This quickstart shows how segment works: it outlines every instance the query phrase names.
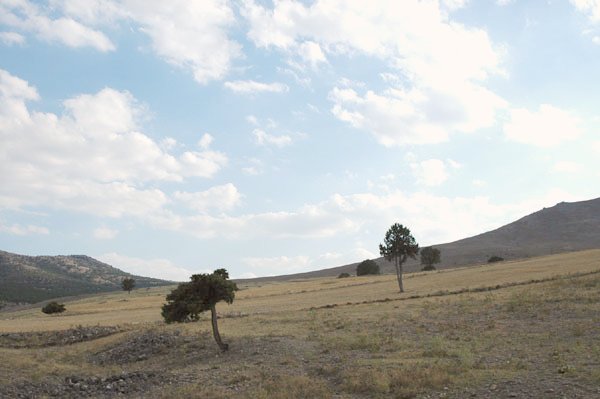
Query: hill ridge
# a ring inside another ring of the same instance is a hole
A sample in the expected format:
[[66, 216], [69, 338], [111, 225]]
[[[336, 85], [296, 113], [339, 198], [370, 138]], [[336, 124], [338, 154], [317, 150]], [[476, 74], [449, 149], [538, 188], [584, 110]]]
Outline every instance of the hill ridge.
[[[600, 198], [574, 202], [560, 202], [551, 207], [546, 207], [492, 230], [469, 237], [446, 243], [432, 245], [441, 250], [441, 263], [435, 267], [441, 269], [486, 263], [488, 258], [494, 255], [510, 260], [582, 250], [600, 248]], [[273, 281], [332, 276], [336, 276], [343, 272], [353, 274], [359, 262], [339, 266], [294, 274], [256, 278], [251, 281]], [[393, 264], [382, 258], [375, 259], [383, 273], [394, 273]], [[421, 268], [418, 260], [409, 259], [403, 268], [408, 272], [417, 271]]]
[[86, 255], [62, 255], [50, 256], [46, 255], [32, 256], [11, 253], [0, 249], [0, 302], [25, 303], [32, 303], [54, 298], [110, 291], [121, 289], [121, 280], [125, 277], [133, 277], [136, 281], [136, 287], [141, 288], [173, 284], [169, 281], [133, 275]]

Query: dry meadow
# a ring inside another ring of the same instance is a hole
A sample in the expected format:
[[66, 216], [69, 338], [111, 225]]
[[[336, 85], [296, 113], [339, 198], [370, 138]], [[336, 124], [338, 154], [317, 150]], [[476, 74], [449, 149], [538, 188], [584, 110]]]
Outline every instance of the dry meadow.
[[218, 304], [220, 331], [231, 350], [222, 354], [212, 339], [208, 314], [198, 323], [167, 325], [161, 321], [160, 308], [171, 287], [110, 293], [66, 302], [67, 312], [51, 316], [41, 313], [39, 307], [0, 314], [0, 397], [23, 397], [258, 398], [527, 398], [600, 398], [600, 249], [488, 265], [405, 275], [405, 293], [399, 294], [395, 276], [328, 278], [241, 286], [232, 305]]

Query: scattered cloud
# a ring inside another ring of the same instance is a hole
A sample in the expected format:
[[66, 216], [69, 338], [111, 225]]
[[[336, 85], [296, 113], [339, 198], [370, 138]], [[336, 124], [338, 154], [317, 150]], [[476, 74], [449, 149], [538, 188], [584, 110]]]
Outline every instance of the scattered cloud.
[[1, 42], [8, 46], [17, 45], [22, 45], [24, 44], [26, 40], [24, 36], [15, 32], [0, 32], [0, 42]]
[[188, 281], [192, 274], [205, 273], [211, 273], [207, 270], [195, 271], [193, 272], [186, 268], [177, 265], [166, 259], [144, 259], [135, 257], [131, 257], [112, 252], [95, 257], [99, 260], [132, 274], [155, 278], [164, 279], [175, 281]]
[[40, 226], [32, 225], [11, 224], [11, 225], [6, 224], [0, 220], [0, 233], [5, 233], [13, 235], [21, 236], [36, 235], [47, 235], [50, 233], [48, 228]]
[[139, 121], [146, 112], [130, 93], [106, 88], [97, 93], [80, 95], [64, 101], [64, 111], [61, 115], [34, 111], [29, 108], [28, 103], [39, 98], [37, 91], [25, 81], [0, 69], [0, 133], [4, 151], [0, 151], [0, 168], [3, 172], [3, 183], [0, 187], [0, 207], [15, 208], [42, 206], [90, 213], [101, 216], [118, 217], [125, 215], [142, 216], [161, 209], [169, 200], [161, 190], [148, 186], [148, 182], [165, 181], [180, 182], [189, 177], [213, 177], [227, 162], [227, 156], [217, 151], [185, 151], [177, 156], [165, 151], [164, 147], [140, 131]]
[[207, 133], [205, 133], [198, 142], [198, 146], [202, 149], [204, 150], [208, 150], [208, 149], [213, 141], [214, 141], [214, 137], [211, 135]]
[[427, 186], [438, 186], [447, 180], [449, 176], [446, 168], [446, 164], [441, 160], [437, 159], [430, 159], [416, 163], [412, 163], [410, 166], [415, 177], [418, 183]]
[[291, 145], [293, 141], [291, 136], [287, 135], [272, 135], [267, 133], [261, 129], [254, 129], [252, 133], [254, 136], [257, 144], [262, 146], [271, 145], [281, 148], [287, 146]]
[[600, 22], [600, 0], [570, 0], [571, 4], [573, 4], [577, 10], [584, 13], [589, 17], [591, 21], [596, 22]]
[[[46, 14], [46, 10], [32, 2], [25, 0], [19, 1], [5, 2], [0, 3], [0, 23], [22, 32], [34, 34], [39, 40], [50, 42], [57, 42], [73, 48], [86, 47], [91, 47], [102, 52], [115, 50], [115, 46], [109, 38], [102, 32], [88, 27], [69, 17], [52, 18]], [[24, 40], [22, 35], [15, 33], [9, 37], [12, 41], [17, 43]]]
[[254, 176], [264, 173], [264, 163], [260, 160], [255, 158], [251, 158], [247, 160], [247, 166], [242, 167], [242, 171], [245, 175]]
[[553, 147], [558, 145], [565, 141], [575, 139], [581, 135], [580, 124], [580, 120], [571, 113], [548, 104], [541, 104], [538, 111], [531, 111], [522, 108], [510, 110], [510, 120], [504, 124], [504, 133], [508, 139], [521, 143], [542, 147]]
[[[241, 45], [229, 37], [229, 30], [236, 24], [236, 16], [228, 0], [206, 0], [198, 1], [176, 0], [165, 2], [157, 1], [143, 2], [132, 0], [119, 1], [113, 0], [73, 0], [61, 1], [51, 0], [53, 11], [61, 11], [65, 16], [61, 19], [76, 20], [93, 27], [110, 29], [120, 22], [124, 22], [132, 26], [150, 39], [150, 47], [157, 56], [170, 64], [191, 72], [198, 83], [205, 84], [211, 81], [223, 79], [232, 67], [233, 61], [241, 56]], [[87, 29], [85, 36], [81, 31], [81, 36], [87, 37], [89, 42], [98, 35], [97, 42], [105, 35], [97, 30], [91, 30], [78, 22], [74, 22]], [[111, 50], [115, 46], [106, 39], [105, 47]]]
[[224, 86], [234, 92], [242, 94], [252, 94], [264, 92], [279, 93], [286, 92], [289, 90], [288, 86], [277, 82], [273, 83], [267, 83], [259, 82], [251, 80], [238, 80], [236, 81], [228, 81], [224, 83]]
[[[249, 37], [257, 47], [276, 48], [286, 53], [295, 52], [309, 45], [318, 45], [325, 57], [329, 54], [338, 56], [357, 53], [387, 62], [395, 72], [385, 75], [391, 87], [379, 92], [368, 90], [356, 91], [346, 87], [334, 87], [329, 96], [333, 103], [332, 112], [339, 119], [358, 129], [370, 132], [384, 146], [436, 143], [447, 140], [449, 134], [456, 131], [471, 132], [494, 124], [497, 110], [506, 107], [506, 102], [482, 84], [490, 75], [502, 75], [501, 63], [504, 52], [503, 47], [494, 45], [484, 30], [466, 27], [449, 19], [436, 2], [404, 1], [400, 3], [377, 0], [367, 10], [359, 0], [340, 2], [332, 0], [319, 0], [309, 5], [299, 1], [275, 2], [272, 9], [248, 0], [243, 3], [242, 13], [250, 23]], [[447, 1], [445, 5], [463, 6], [465, 1]]]
[[191, 209], [201, 213], [206, 213], [210, 210], [227, 211], [231, 210], [237, 206], [240, 202], [242, 197], [240, 193], [232, 183], [213, 187], [205, 191], [199, 192], [180, 192], [178, 191], [174, 193], [174, 198], [183, 203]]
[[307, 41], [300, 44], [299, 47], [298, 52], [303, 61], [308, 64], [315, 68], [321, 63], [326, 63], [327, 59], [319, 44], [311, 41]]
[[94, 238], [102, 240], [109, 240], [115, 238], [118, 234], [118, 230], [111, 229], [107, 227], [99, 227], [94, 230], [93, 234]]
[[242, 262], [256, 272], [258, 272], [262, 275], [274, 275], [287, 274], [305, 270], [311, 265], [312, 262], [309, 256], [295, 256], [293, 257], [283, 256], [277, 257], [247, 257], [242, 259]]

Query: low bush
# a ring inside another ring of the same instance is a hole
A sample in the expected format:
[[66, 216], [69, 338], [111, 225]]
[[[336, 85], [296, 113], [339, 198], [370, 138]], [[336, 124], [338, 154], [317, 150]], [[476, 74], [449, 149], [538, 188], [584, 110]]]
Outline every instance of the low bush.
[[362, 262], [357, 266], [356, 273], [357, 276], [368, 275], [376, 275], [380, 274], [380, 270], [379, 266], [375, 261], [367, 259]]
[[64, 304], [60, 304], [55, 301], [51, 301], [53, 302], [50, 302], [42, 308], [42, 312], [46, 314], [63, 313], [66, 309]]
[[488, 260], [488, 263], [492, 263], [504, 261], [504, 258], [497, 256], [493, 255], [495, 256], [491, 256]]
[[343, 272], [345, 273], [340, 273], [338, 276], [338, 278], [346, 278], [350, 277], [350, 274], [348, 273]]

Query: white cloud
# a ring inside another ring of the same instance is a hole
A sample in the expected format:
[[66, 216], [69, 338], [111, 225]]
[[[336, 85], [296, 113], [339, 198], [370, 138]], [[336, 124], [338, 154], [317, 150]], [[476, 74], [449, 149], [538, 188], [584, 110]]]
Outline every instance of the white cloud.
[[237, 189], [233, 184], [229, 183], [224, 185], [212, 187], [206, 191], [198, 192], [175, 192], [174, 197], [175, 199], [184, 203], [190, 208], [201, 213], [206, 213], [210, 210], [227, 211], [232, 209], [240, 203], [241, 199], [241, 195]]
[[453, 10], [459, 9], [465, 7], [467, 3], [470, 0], [442, 0], [444, 5], [448, 8], [448, 9]]
[[380, 255], [367, 249], [360, 247], [356, 248], [355, 248], [353, 255], [354, 255], [354, 261], [360, 261], [368, 259], [375, 259], [379, 257]]
[[254, 129], [252, 133], [254, 136], [257, 144], [262, 146], [267, 145], [272, 145], [281, 148], [292, 144], [293, 141], [291, 137], [287, 135], [272, 135], [267, 133], [261, 129]]
[[0, 220], [0, 233], [7, 233], [13, 235], [22, 236], [26, 236], [35, 234], [48, 235], [49, 233], [49, 229], [43, 226], [29, 225], [14, 224], [8, 225]]
[[102, 32], [90, 28], [69, 17], [52, 18], [45, 14], [45, 10], [34, 3], [24, 0], [19, 1], [5, 2], [0, 3], [0, 22], [15, 29], [25, 32], [30, 32], [36, 35], [38, 39], [49, 42], [58, 42], [68, 46], [76, 48], [81, 47], [92, 47], [103, 52], [111, 51], [115, 49], [115, 45]]
[[571, 113], [547, 104], [541, 104], [538, 111], [530, 111], [526, 109], [514, 109], [510, 111], [510, 120], [504, 124], [504, 133], [510, 139], [517, 142], [543, 147], [551, 147], [556, 146], [565, 141], [575, 139], [581, 135], [580, 124], [580, 120]]
[[139, 216], [160, 210], [169, 200], [160, 189], [147, 187], [147, 183], [157, 181], [180, 181], [190, 176], [211, 177], [227, 163], [226, 155], [216, 151], [186, 152], [178, 156], [164, 151], [158, 143], [139, 131], [138, 121], [145, 111], [130, 94], [107, 88], [95, 94], [77, 96], [65, 101], [63, 115], [30, 111], [27, 102], [38, 99], [37, 91], [25, 81], [0, 69], [0, 138], [3, 144], [0, 153], [0, 168], [3, 172], [3, 183], [0, 187], [0, 206], [14, 208], [42, 206], [90, 213], [103, 216], [118, 217], [129, 214]]
[[575, 6], [577, 10], [586, 14], [587, 14], [590, 19], [595, 22], [600, 22], [600, 0], [569, 0]]
[[214, 141], [214, 137], [211, 135], [207, 133], [205, 133], [198, 142], [198, 145], [201, 149], [206, 150], [210, 147], [211, 143]]
[[417, 163], [413, 163], [410, 165], [413, 173], [418, 183], [428, 186], [438, 186], [447, 180], [449, 176], [444, 162], [438, 159], [430, 159]]
[[592, 38], [592, 42], [595, 44], [600, 45], [600, 36], [595, 36]]
[[94, 238], [102, 240], [109, 240], [115, 238], [118, 234], [118, 230], [111, 229], [107, 227], [99, 227], [94, 230], [93, 233]]
[[174, 264], [170, 261], [166, 259], [144, 259], [122, 255], [113, 252], [97, 256], [97, 259], [120, 269], [126, 272], [139, 276], [156, 278], [174, 281], [188, 281], [192, 274], [203, 273], [211, 273], [207, 270], [193, 272], [186, 268]]
[[[496, 111], [506, 106], [505, 101], [483, 86], [482, 82], [490, 75], [503, 73], [500, 67], [503, 50], [493, 45], [486, 32], [480, 29], [468, 28], [450, 19], [439, 7], [439, 2], [424, 2], [413, 0], [398, 2], [376, 0], [365, 7], [361, 0], [338, 1], [332, 0], [318, 0], [309, 5], [294, 0], [275, 2], [273, 8], [264, 7], [251, 0], [246, 0], [242, 9], [251, 26], [248, 36], [258, 47], [276, 48], [286, 53], [296, 51], [307, 43], [316, 43], [326, 57], [327, 53], [338, 56], [357, 52], [386, 62], [394, 69], [396, 78], [388, 81], [392, 87], [379, 93], [369, 90], [359, 93], [347, 88], [334, 88], [329, 95], [333, 105], [332, 112], [338, 119], [371, 133], [385, 146], [444, 142], [453, 131], [470, 132], [492, 125], [495, 121]], [[464, 1], [451, 1], [456, 7]]]
[[474, 179], [472, 182], [472, 184], [476, 187], [483, 187], [487, 185], [487, 184], [484, 180], [478, 179]]
[[600, 141], [597, 141], [593, 143], [593, 147], [596, 152], [600, 153]]
[[0, 32], [0, 42], [4, 43], [4, 44], [9, 46], [14, 45], [21, 45], [25, 43], [25, 37], [22, 35], [15, 32]]
[[249, 80], [243, 81], [239, 80], [237, 81], [229, 81], [224, 83], [225, 87], [237, 93], [246, 94], [251, 94], [263, 92], [279, 93], [286, 92], [289, 90], [288, 86], [277, 82], [273, 83], [266, 83]]
[[241, 56], [241, 45], [228, 37], [228, 31], [237, 21], [229, 0], [174, 0], [167, 2], [155, 0], [151, 1], [129, 0], [118, 1], [110, 0], [68, 0], [64, 1], [52, 0], [54, 10], [60, 10], [67, 16], [93, 26], [110, 28], [122, 21], [133, 26], [150, 39], [151, 47], [156, 55], [167, 62], [189, 71], [193, 74], [195, 80], [201, 84], [224, 78], [231, 68], [234, 60]]
[[287, 274], [299, 271], [306, 270], [312, 262], [309, 256], [297, 256], [293, 257], [283, 256], [277, 257], [251, 257], [243, 258], [241, 261], [254, 271], [259, 271], [261, 275], [274, 275]]
[[307, 63], [313, 67], [313, 68], [317, 66], [321, 63], [326, 63], [327, 59], [321, 48], [319, 44], [311, 41], [307, 41], [300, 44], [298, 52], [303, 61]]
[[557, 172], [572, 173], [577, 173], [581, 171], [582, 171], [583, 167], [584, 166], [579, 163], [570, 161], [559, 161], [554, 164], [553, 169], [553, 170]]
[[246, 121], [251, 124], [255, 126], [258, 126], [259, 124], [257, 117], [253, 115], [249, 115], [246, 117]]
[[250, 158], [246, 160], [247, 164], [247, 166], [242, 167], [242, 172], [246, 175], [251, 176], [255, 176], [264, 173], [264, 162], [259, 159], [255, 158]]

